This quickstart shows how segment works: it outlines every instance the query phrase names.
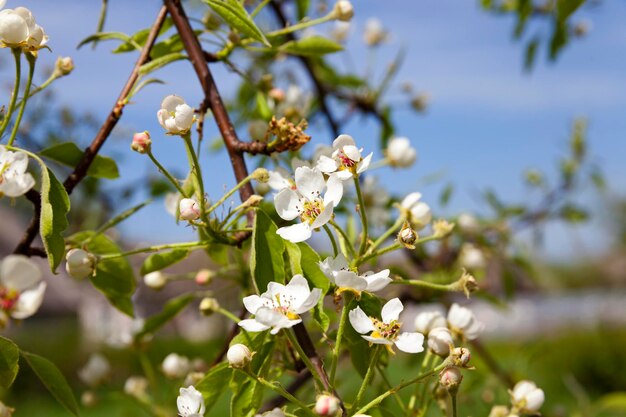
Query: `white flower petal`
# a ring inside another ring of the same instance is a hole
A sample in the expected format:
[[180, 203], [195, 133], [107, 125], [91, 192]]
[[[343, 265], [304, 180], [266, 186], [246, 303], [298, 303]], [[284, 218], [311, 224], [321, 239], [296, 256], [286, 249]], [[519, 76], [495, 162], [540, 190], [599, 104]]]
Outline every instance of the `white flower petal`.
[[357, 308], [350, 311], [349, 314], [349, 320], [352, 326], [358, 333], [363, 334], [374, 331], [375, 329], [371, 319], [365, 314], [358, 305]]
[[269, 180], [267, 184], [276, 191], [280, 191], [286, 188], [291, 188], [291, 183], [287, 175], [282, 168], [274, 171], [268, 171], [269, 175]]
[[341, 270], [343, 271], [338, 271], [335, 275], [335, 283], [338, 287], [343, 288], [350, 288], [354, 289], [358, 291], [364, 291], [367, 287], [367, 281], [363, 278], [359, 276], [353, 271]]
[[245, 330], [249, 332], [259, 332], [264, 331], [270, 329], [270, 326], [264, 324], [259, 322], [254, 319], [244, 319], [246, 320], [242, 320], [237, 324]]
[[422, 194], [418, 192], [414, 192], [409, 194], [405, 197], [401, 203], [401, 206], [405, 208], [410, 209], [421, 199], [422, 195]]
[[307, 298], [311, 293], [307, 280], [300, 274], [298, 274], [293, 276], [289, 282], [284, 288], [283, 294], [280, 294], [283, 296], [290, 300], [291, 300], [292, 306], [298, 306], [302, 304]]
[[35, 288], [22, 292], [19, 297], [10, 314], [13, 318], [21, 320], [31, 316], [37, 312], [43, 301], [46, 288], [46, 283], [42, 281]]
[[26, 256], [20, 255], [9, 255], [3, 259], [0, 265], [0, 284], [8, 288], [21, 292], [31, 288], [41, 281], [42, 274], [38, 266]]
[[357, 164], [357, 174], [359, 174], [363, 172], [368, 169], [368, 168], [371, 163], [372, 157], [373, 157], [373, 153], [371, 153], [368, 155], [361, 161]]
[[342, 148], [343, 152], [347, 157], [356, 162], [357, 162], [361, 160], [361, 154], [359, 150], [356, 146], [352, 145], [347, 145]]
[[377, 273], [373, 273], [369, 272], [363, 275], [363, 277], [367, 282], [367, 291], [371, 292], [375, 292], [380, 290], [387, 286], [392, 280], [389, 276], [390, 271], [387, 269]]
[[299, 216], [300, 211], [297, 207], [302, 208], [301, 200], [298, 194], [294, 191], [289, 188], [284, 188], [279, 192], [275, 195], [274, 200], [275, 207], [278, 215], [282, 218], [286, 220], [292, 220]]
[[395, 341], [395, 345], [402, 351], [409, 353], [418, 353], [423, 351], [425, 349], [423, 347], [424, 337], [421, 333], [413, 332], [404, 332], [397, 337]]
[[322, 291], [318, 288], [314, 288], [309, 295], [299, 307], [294, 310], [298, 314], [302, 314], [310, 310], [316, 306], [319, 300], [322, 295]]
[[185, 131], [189, 130], [192, 127], [193, 123], [194, 112], [192, 108], [185, 103], [176, 107], [175, 117], [174, 118], [177, 126], [180, 130]]
[[258, 309], [262, 307], [267, 306], [263, 298], [255, 294], [256, 295], [251, 295], [243, 298], [243, 302], [244, 306], [249, 313], [255, 314]]
[[399, 298], [393, 298], [386, 303], [382, 308], [381, 315], [383, 322], [388, 324], [399, 319], [399, 316], [403, 309], [404, 308]]
[[387, 339], [379, 337], [375, 337], [364, 335], [362, 335], [362, 338], [372, 343], [377, 344], [389, 345], [393, 345], [393, 342]]
[[304, 241], [310, 238], [312, 234], [312, 230], [308, 223], [299, 223], [290, 226], [279, 228], [276, 233], [282, 237], [282, 238], [290, 241], [296, 243]]
[[342, 134], [337, 137], [333, 142], [333, 148], [336, 149], [340, 149], [346, 146], [355, 146], [356, 144], [354, 140], [351, 136], [346, 134]]
[[316, 169], [305, 167], [298, 167], [295, 172], [295, 181], [298, 192], [310, 201], [314, 200], [320, 197], [321, 193], [325, 186], [324, 178], [322, 172]]
[[161, 105], [161, 109], [165, 110], [169, 113], [173, 113], [176, 111], [176, 107], [185, 103], [184, 99], [179, 96], [175, 95], [168, 95], [162, 100]]
[[338, 165], [336, 161], [328, 156], [322, 155], [318, 160], [316, 167], [322, 172], [327, 173], [331, 173], [336, 171], [338, 167]]
[[326, 191], [324, 195], [324, 205], [326, 206], [331, 204], [336, 207], [339, 203], [343, 195], [343, 182], [337, 174], [331, 174], [328, 179], [326, 183]]
[[324, 225], [332, 218], [333, 212], [333, 205], [329, 205], [324, 207], [324, 209], [313, 222], [310, 226], [312, 230], [313, 229], [316, 229], [323, 226]]

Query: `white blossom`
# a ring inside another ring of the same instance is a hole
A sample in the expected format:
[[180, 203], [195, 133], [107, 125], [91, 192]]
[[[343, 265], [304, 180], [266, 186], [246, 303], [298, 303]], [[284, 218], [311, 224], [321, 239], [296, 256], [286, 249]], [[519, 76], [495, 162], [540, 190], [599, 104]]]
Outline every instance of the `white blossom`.
[[444, 327], [448, 325], [445, 318], [440, 312], [436, 311], [426, 311], [418, 314], [415, 319], [415, 329], [419, 332], [426, 335], [433, 329], [437, 327]]
[[428, 347], [436, 354], [440, 356], [445, 357], [449, 355], [450, 349], [450, 345], [453, 345], [454, 341], [451, 333], [447, 327], [435, 327], [429, 332], [428, 337]]
[[79, 279], [83, 279], [93, 274], [95, 266], [95, 257], [91, 254], [79, 248], [75, 248], [68, 251], [66, 255], [66, 271], [72, 278]]
[[405, 137], [397, 137], [390, 140], [387, 146], [386, 155], [390, 165], [394, 167], [403, 167], [401, 168], [410, 167], [417, 160], [417, 151], [412, 147], [409, 139]]
[[370, 18], [365, 22], [365, 26], [363, 35], [365, 43], [369, 46], [374, 46], [378, 45], [386, 40], [388, 36], [387, 31], [383, 27], [382, 23], [379, 19], [375, 18]]
[[0, 198], [4, 195], [11, 197], [17, 197], [23, 195], [34, 186], [35, 182], [33, 177], [30, 173], [26, 172], [28, 167], [28, 157], [26, 153], [22, 152], [16, 152], [8, 151], [5, 146], [0, 145]]
[[461, 250], [459, 256], [459, 261], [462, 267], [470, 270], [483, 269], [486, 265], [486, 260], [484, 255], [482, 251], [474, 245], [469, 243], [462, 244]]
[[289, 328], [301, 322], [300, 315], [312, 309], [320, 299], [321, 290], [317, 288], [310, 290], [307, 280], [301, 275], [295, 275], [287, 285], [274, 282], [270, 282], [266, 292], [260, 295], [251, 295], [244, 298], [243, 303], [248, 312], [254, 315], [254, 319], [246, 319], [239, 322], [239, 326], [247, 331], [256, 332], [272, 329], [270, 333], [275, 334], [284, 328]]
[[206, 409], [204, 399], [201, 393], [192, 385], [187, 388], [180, 388], [179, 395], [177, 398], [177, 406], [180, 417], [203, 417]]
[[[285, 188], [275, 195], [274, 202], [278, 215], [285, 220], [292, 220], [300, 216], [301, 223], [296, 224], [278, 229], [277, 233], [285, 239], [295, 243], [310, 239], [313, 230], [321, 227], [332, 218], [334, 208], [339, 202], [343, 194], [343, 186], [340, 180], [331, 175], [326, 183], [323, 175], [319, 170], [306, 167], [300, 167], [295, 170], [295, 189]], [[322, 196], [324, 189], [326, 190]]]
[[186, 104], [183, 98], [175, 95], [169, 95], [162, 100], [161, 108], [157, 113], [157, 117], [161, 125], [169, 134], [180, 135], [186, 134], [192, 127], [194, 120], [194, 113], [193, 108]]
[[468, 213], [462, 213], [458, 216], [457, 223], [462, 230], [469, 233], [475, 233], [480, 227], [478, 220], [472, 214]]
[[26, 256], [20, 255], [9, 255], [0, 262], [0, 316], [3, 313], [15, 319], [21, 320], [31, 316], [36, 313], [42, 303], [46, 287], [46, 283], [42, 281], [42, 274], [38, 266]]
[[145, 377], [141, 376], [131, 376], [125, 381], [124, 388], [124, 392], [128, 395], [138, 398], [145, 397], [147, 393], [148, 381]]
[[227, 352], [227, 358], [229, 365], [233, 368], [243, 368], [249, 364], [252, 358], [252, 353], [249, 348], [245, 345], [241, 344], [235, 344], [230, 346]]
[[13, 48], [20, 47], [25, 51], [29, 51], [34, 53], [45, 46], [48, 40], [48, 37], [42, 27], [35, 23], [35, 19], [30, 10], [24, 7], [18, 7], [14, 9], [5, 9], [0, 11], [0, 47], [9, 47]]
[[191, 369], [191, 365], [190, 361], [187, 357], [180, 355], [176, 353], [171, 353], [166, 356], [162, 363], [161, 367], [163, 372], [167, 377], [172, 378], [181, 378], [185, 376]]
[[450, 330], [461, 335], [467, 339], [470, 340], [476, 339], [484, 329], [484, 324], [476, 319], [471, 310], [454, 303], [451, 307], [448, 313], [447, 319]]
[[200, 206], [198, 202], [194, 199], [190, 198], [182, 198], [179, 203], [179, 219], [184, 220], [191, 221], [196, 220], [200, 217], [201, 213]]
[[383, 307], [381, 313], [382, 321], [375, 318], [369, 317], [359, 307], [349, 312], [349, 319], [352, 326], [366, 340], [374, 344], [384, 344], [392, 353], [391, 347], [394, 343], [401, 350], [408, 353], [418, 353], [424, 350], [423, 345], [424, 337], [421, 333], [413, 332], [400, 332], [401, 325], [398, 321], [399, 315], [403, 309], [403, 305], [398, 298], [394, 298], [386, 303]]
[[432, 219], [432, 215], [430, 207], [425, 203], [420, 201], [422, 195], [418, 192], [414, 192], [407, 195], [400, 204], [401, 209], [404, 213], [404, 214], [416, 230], [419, 230], [425, 227]]
[[330, 157], [321, 154], [317, 163], [317, 168], [324, 173], [329, 175], [333, 174], [342, 180], [347, 180], [359, 175], [369, 167], [373, 154], [373, 152], [363, 158], [361, 154], [362, 150], [357, 147], [353, 138], [347, 134], [342, 134], [333, 141], [333, 151]]
[[96, 353], [90, 356], [87, 362], [78, 372], [79, 379], [87, 385], [91, 387], [95, 387], [104, 382], [111, 372], [111, 367], [107, 359], [103, 355]]
[[543, 390], [537, 387], [533, 381], [523, 380], [516, 384], [511, 393], [511, 399], [514, 407], [526, 413], [536, 413], [544, 403], [545, 397]]
[[333, 11], [335, 18], [340, 21], [349, 22], [354, 15], [354, 10], [353, 6], [351, 2], [347, 0], [339, 0], [335, 5]]
[[159, 271], [154, 271], [144, 275], [143, 280], [145, 285], [151, 288], [156, 289], [160, 289], [165, 286], [167, 282], [167, 278], [163, 272]]
[[345, 290], [353, 291], [359, 294], [361, 291], [374, 292], [381, 290], [385, 287], [392, 281], [389, 277], [390, 271], [386, 269], [376, 273], [372, 271], [368, 271], [361, 275], [350, 269], [347, 261], [343, 254], [338, 254], [335, 258], [329, 257], [319, 263], [321, 269], [331, 282], [335, 284], [338, 288], [338, 292]]

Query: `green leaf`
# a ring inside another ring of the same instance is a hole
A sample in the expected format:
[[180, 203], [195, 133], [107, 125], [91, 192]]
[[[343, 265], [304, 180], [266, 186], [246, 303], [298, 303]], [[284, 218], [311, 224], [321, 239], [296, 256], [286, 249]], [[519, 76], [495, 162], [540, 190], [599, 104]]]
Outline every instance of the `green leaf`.
[[559, 213], [560, 217], [564, 220], [571, 223], [581, 223], [587, 221], [590, 215], [584, 209], [573, 204], [567, 204], [560, 208]]
[[526, 71], [530, 71], [534, 64], [536, 57], [537, 50], [539, 43], [539, 38], [535, 36], [527, 45], [525, 55], [524, 63], [524, 67]]
[[558, 0], [557, 5], [557, 13], [558, 19], [562, 22], [568, 19], [578, 8], [584, 4], [586, 0]]
[[95, 234], [100, 234], [111, 228], [115, 226], [129, 217], [147, 205], [151, 203], [151, 200], [148, 200], [135, 206], [123, 212], [117, 216], [111, 219], [98, 228]]
[[304, 274], [301, 266], [301, 253], [300, 249], [298, 245], [289, 241], [284, 241], [285, 246], [290, 266], [291, 273], [294, 275], [299, 274]]
[[[84, 152], [74, 142], [63, 142], [47, 148], [39, 152], [40, 156], [53, 160], [59, 163], [73, 168], [79, 163], [83, 156]], [[111, 179], [115, 179], [119, 177], [119, 171], [116, 163], [112, 158], [104, 157], [100, 155], [96, 155], [87, 172], [87, 175], [98, 178]]]
[[175, 52], [160, 57], [156, 59], [154, 59], [147, 63], [142, 65], [139, 70], [139, 75], [144, 76], [166, 65], [179, 60], [187, 59], [187, 56], [184, 54], [179, 52]]
[[19, 369], [19, 350], [16, 344], [10, 340], [1, 336], [0, 337], [0, 387], [4, 388], [8, 388], [11, 386], [15, 379]]
[[307, 16], [310, 5], [310, 0], [296, 0], [295, 3], [296, 4], [298, 20], [302, 20], [303, 19]]
[[604, 411], [608, 410], [619, 411], [626, 411], [626, 391], [618, 392], [620, 391], [607, 394], [599, 398], [594, 404], [594, 408]]
[[233, 370], [229, 367], [227, 362], [221, 362], [206, 373], [205, 377], [198, 382], [195, 386], [196, 389], [201, 392], [204, 398], [206, 406], [206, 412], [207, 414], [217, 401], [227, 386], [224, 382], [230, 379], [233, 372]]
[[43, 384], [56, 400], [66, 409], [71, 413], [76, 416], [80, 415], [77, 402], [71, 389], [68, 383], [63, 375], [55, 365], [50, 361], [38, 355], [21, 351], [22, 356]]
[[150, 317], [146, 320], [142, 329], [135, 337], [138, 340], [145, 335], [154, 333], [181, 312], [195, 298], [193, 294], [186, 294], [169, 300], [165, 305], [162, 311]]
[[441, 193], [439, 199], [440, 205], [443, 207], [447, 206], [453, 194], [454, 190], [454, 186], [452, 183], [448, 183]]
[[[120, 53], [131, 52], [135, 50], [141, 49], [145, 44], [148, 38], [151, 28], [145, 28], [135, 32], [131, 37], [130, 35], [129, 40], [121, 44], [115, 49], [111, 52], [116, 53]], [[173, 24], [172, 18], [168, 16], [164, 22], [159, 32], [159, 36], [160, 35], [166, 32]], [[152, 48], [150, 56], [155, 59], [154, 50], [158, 44]]]
[[[124, 33], [120, 32], [100, 32], [89, 36], [81, 41], [76, 48], [79, 49], [86, 44], [93, 42], [98, 42], [104, 40], [120, 40], [126, 43], [132, 43], [134, 42], [131, 37]], [[139, 45], [135, 45], [135, 49], [140, 49], [141, 47]]]
[[269, 47], [271, 46], [262, 31], [258, 28], [241, 3], [237, 0], [206, 0], [206, 2], [228, 25], [242, 33], [260, 42]]
[[190, 251], [186, 249], [173, 249], [167, 252], [155, 253], [147, 258], [142, 265], [140, 273], [144, 275], [155, 271], [159, 271], [165, 268], [181, 261], [189, 255]]
[[329, 39], [319, 36], [311, 36], [300, 40], [290, 41], [282, 45], [279, 49], [283, 52], [295, 55], [308, 56], [318, 56], [326, 54], [338, 52], [344, 48], [339, 44]]
[[68, 228], [67, 214], [70, 209], [70, 202], [68, 194], [63, 186], [49, 169], [40, 160], [41, 164], [42, 181], [41, 186], [41, 204], [40, 233], [52, 272], [55, 273], [63, 258], [65, 251], [65, 243], [62, 233]]
[[307, 279], [312, 287], [319, 288], [323, 291], [318, 303], [312, 311], [312, 316], [314, 320], [325, 333], [328, 329], [330, 324], [330, 320], [324, 309], [324, 297], [330, 287], [330, 281], [321, 270], [319, 266], [320, 257], [306, 242], [300, 242], [297, 245], [300, 250], [300, 262], [303, 274]]
[[261, 210], [257, 210], [253, 229], [251, 250], [250, 255], [250, 268], [252, 277], [258, 292], [264, 292], [269, 282], [274, 281], [280, 283], [285, 283], [285, 268], [283, 254], [285, 247], [283, 239], [276, 233], [277, 227], [267, 214]]
[[[93, 285], [106, 296], [109, 301], [119, 310], [128, 315], [133, 317], [133, 308], [131, 297], [135, 290], [136, 284], [132, 268], [126, 257], [116, 257], [109, 259], [102, 259], [97, 263], [95, 274], [90, 279]], [[84, 231], [71, 236], [67, 239], [72, 242], [77, 246], [85, 246], [86, 250], [94, 254], [99, 255], [116, 254], [121, 253], [121, 249], [110, 239], [107, 236], [90, 231]]]
[[155, 78], [148, 78], [150, 79], [143, 80], [136, 84], [132, 91], [129, 95], [129, 99], [140, 92], [142, 89], [151, 84], [165, 84], [165, 82], [159, 79]]

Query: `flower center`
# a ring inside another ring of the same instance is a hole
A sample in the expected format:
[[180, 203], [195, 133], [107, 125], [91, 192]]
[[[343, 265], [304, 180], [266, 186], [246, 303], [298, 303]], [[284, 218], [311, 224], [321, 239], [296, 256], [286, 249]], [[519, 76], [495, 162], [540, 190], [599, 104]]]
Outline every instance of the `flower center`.
[[401, 323], [399, 323], [395, 320], [390, 323], [385, 323], [377, 319], [372, 319], [375, 329], [371, 336], [371, 337], [387, 339], [388, 340], [393, 340], [396, 338], [399, 331], [401, 327]]
[[293, 296], [289, 296], [289, 297], [284, 294], [276, 294], [275, 297], [276, 301], [273, 307], [274, 311], [276, 311], [282, 314], [291, 320], [297, 320], [299, 317], [299, 315], [292, 311], [291, 306], [292, 302], [294, 301]]
[[11, 164], [10, 162], [4, 162], [0, 168], [0, 184], [2, 184], [5, 178], [4, 177], [5, 172], [10, 168]]
[[19, 298], [20, 294], [19, 292], [13, 289], [2, 287], [0, 287], [0, 310], [4, 310], [9, 311], [13, 309]]
[[337, 156], [343, 166], [339, 169], [349, 169], [353, 168], [357, 165], [358, 161], [355, 161], [350, 158], [345, 154], [343, 150], [340, 150]]
[[316, 199], [312, 201], [305, 201], [301, 209], [299, 207], [300, 213], [300, 217], [302, 222], [307, 222], [310, 224], [312, 224], [322, 212], [324, 210], [324, 206], [322, 200]]

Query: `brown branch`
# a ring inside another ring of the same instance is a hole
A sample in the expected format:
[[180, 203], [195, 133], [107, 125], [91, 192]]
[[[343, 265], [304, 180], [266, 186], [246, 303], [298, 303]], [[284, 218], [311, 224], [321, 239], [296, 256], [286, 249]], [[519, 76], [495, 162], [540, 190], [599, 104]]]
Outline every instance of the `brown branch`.
[[[139, 57], [127, 81], [109, 115], [103, 124], [88, 148], [86, 148], [81, 159], [73, 171], [64, 182], [64, 186], [69, 195], [71, 194], [74, 188], [86, 177], [88, 170], [96, 156], [116, 125], [122, 114], [122, 110], [126, 104], [126, 100], [139, 77], [139, 70], [141, 66], [150, 60], [150, 52], [153, 46], [167, 14], [166, 8], [162, 7], [158, 14]], [[31, 253], [30, 246], [36, 237], [39, 231], [39, 214], [41, 207], [40, 203], [35, 204], [35, 201], [29, 198], [34, 204], [34, 215], [23, 237], [13, 253], [26, 254]]]
[[[314, 64], [311, 58], [303, 56], [297, 56], [315, 87], [319, 101], [320, 110], [322, 111], [335, 138], [339, 135], [339, 125], [332, 114], [327, 102], [329, 91], [326, 85], [320, 80], [315, 71]], [[276, 0], [272, 0], [270, 4], [274, 12], [282, 27], [288, 27], [288, 22], [280, 4]], [[293, 41], [298, 40], [293, 33], [288, 33], [286, 36], [288, 40]]]

